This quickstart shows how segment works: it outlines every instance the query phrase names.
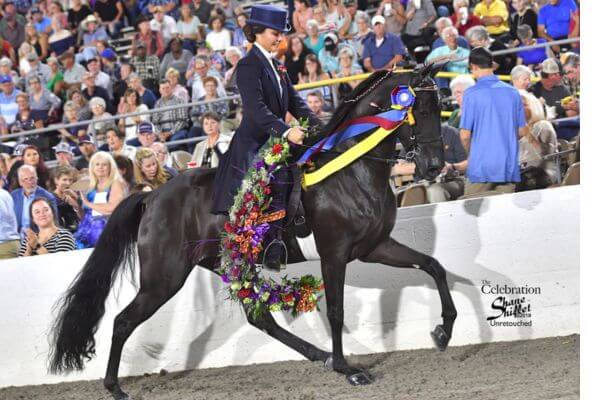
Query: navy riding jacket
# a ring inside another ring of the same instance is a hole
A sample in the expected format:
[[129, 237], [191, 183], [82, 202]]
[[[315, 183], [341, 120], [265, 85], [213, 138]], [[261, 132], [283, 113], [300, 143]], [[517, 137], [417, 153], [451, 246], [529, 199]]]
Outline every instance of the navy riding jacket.
[[[257, 47], [253, 46], [246, 56], [239, 61], [236, 68], [236, 80], [242, 101], [242, 121], [235, 133], [227, 152], [221, 158], [218, 168], [214, 187], [212, 213], [228, 213], [245, 174], [259, 150], [272, 135], [280, 137], [290, 128], [285, 122], [285, 117], [288, 110], [296, 119], [308, 118], [310, 126], [320, 125], [320, 121], [313, 114], [293, 87], [290, 79], [286, 72], [282, 72], [283, 78], [281, 82], [282, 90], [280, 95], [279, 85], [275, 73], [268, 60]], [[282, 65], [275, 60], [277, 66]]]

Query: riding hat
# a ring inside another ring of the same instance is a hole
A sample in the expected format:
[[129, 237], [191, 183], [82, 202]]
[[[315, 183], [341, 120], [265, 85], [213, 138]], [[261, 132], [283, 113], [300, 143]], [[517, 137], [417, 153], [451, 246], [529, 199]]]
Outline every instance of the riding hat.
[[280, 32], [290, 32], [291, 27], [288, 21], [288, 14], [285, 9], [270, 5], [255, 5], [251, 7], [250, 17], [247, 21], [248, 24], [262, 26], [276, 30]]

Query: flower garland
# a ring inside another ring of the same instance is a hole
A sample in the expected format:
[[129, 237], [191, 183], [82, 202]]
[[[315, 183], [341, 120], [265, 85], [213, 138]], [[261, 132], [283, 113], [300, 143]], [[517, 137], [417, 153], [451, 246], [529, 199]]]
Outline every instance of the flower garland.
[[225, 223], [221, 246], [221, 266], [218, 272], [223, 282], [229, 285], [230, 298], [243, 304], [252, 318], [256, 319], [267, 311], [290, 311], [294, 317], [302, 312], [308, 312], [317, 309], [317, 304], [322, 295], [323, 285], [322, 280], [310, 275], [289, 279], [285, 276], [280, 283], [259, 276], [256, 266], [256, 262], [263, 248], [263, 240], [270, 226], [267, 222], [269, 216], [264, 216], [271, 202], [269, 183], [273, 174], [290, 157], [290, 148], [286, 139], [272, 137], [260, 150], [256, 161], [247, 173], [235, 198], [229, 213], [229, 220]]

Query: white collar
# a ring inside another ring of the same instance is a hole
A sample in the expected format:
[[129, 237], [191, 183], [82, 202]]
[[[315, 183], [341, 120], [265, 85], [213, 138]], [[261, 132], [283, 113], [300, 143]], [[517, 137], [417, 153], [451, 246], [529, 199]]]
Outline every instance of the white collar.
[[254, 44], [261, 53], [270, 61], [273, 59], [273, 54], [265, 49], [259, 44], [255, 40]]

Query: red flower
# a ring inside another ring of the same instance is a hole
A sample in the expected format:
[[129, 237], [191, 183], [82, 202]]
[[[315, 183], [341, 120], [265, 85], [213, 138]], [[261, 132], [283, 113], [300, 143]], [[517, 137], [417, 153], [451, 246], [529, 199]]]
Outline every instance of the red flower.
[[293, 295], [288, 293], [288, 294], [283, 295], [281, 298], [283, 302], [287, 303], [293, 300], [294, 299]]
[[265, 195], [269, 195], [271, 193], [271, 189], [268, 187], [264, 187], [263, 192]]
[[249, 202], [253, 200], [254, 198], [253, 194], [251, 193], [246, 193], [244, 196], [244, 202]]
[[276, 155], [281, 153], [282, 149], [283, 151], [283, 146], [279, 143], [277, 143], [273, 146], [272, 150], [272, 154]]
[[235, 232], [235, 228], [233, 226], [230, 222], [226, 222], [224, 228], [227, 233], [231, 233]]
[[250, 289], [248, 289], [244, 288], [246, 289], [242, 289], [237, 293], [238, 298], [243, 299], [249, 296], [251, 292]]

